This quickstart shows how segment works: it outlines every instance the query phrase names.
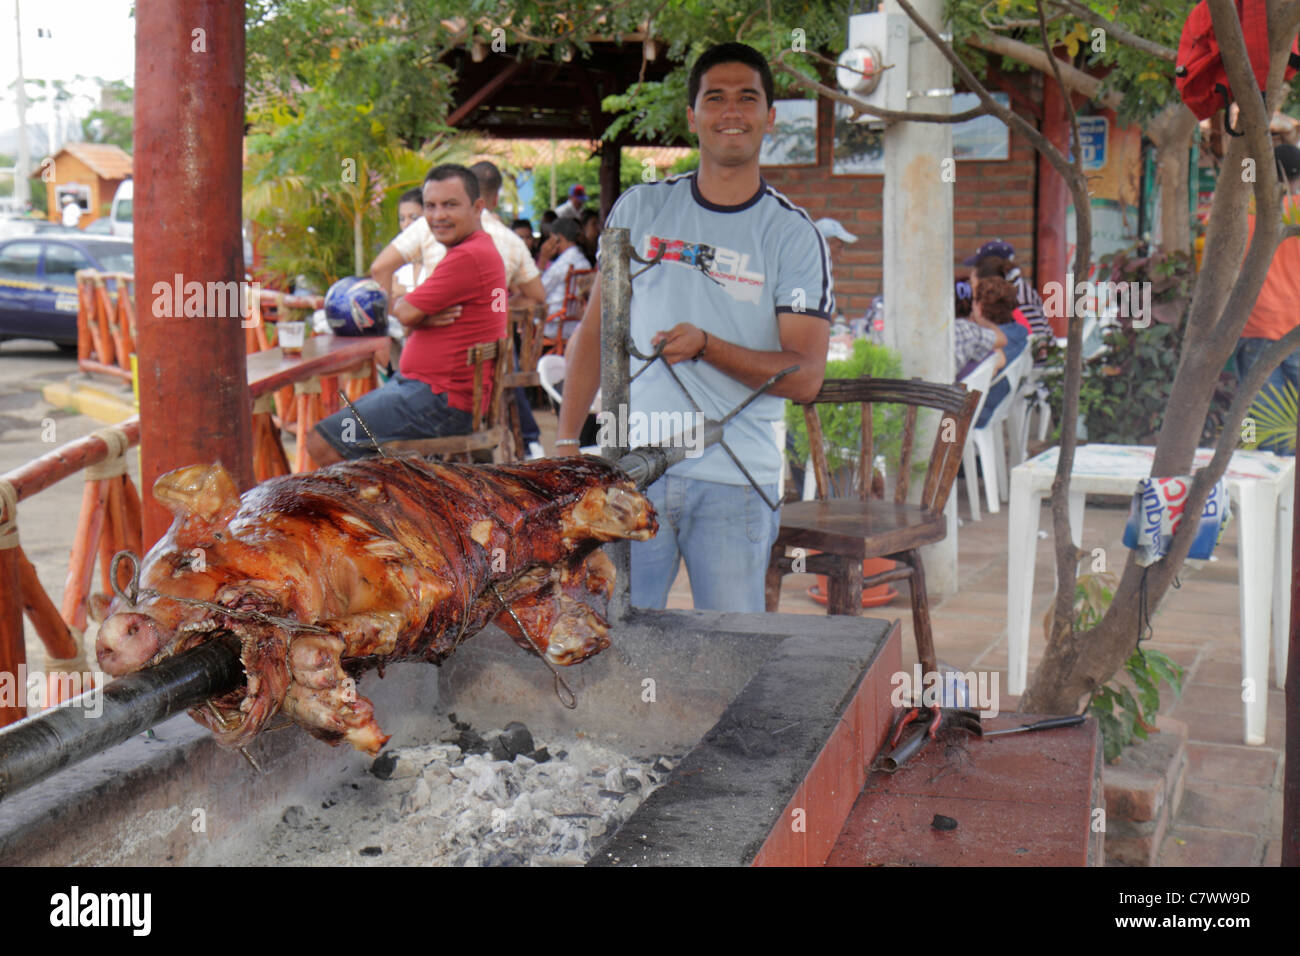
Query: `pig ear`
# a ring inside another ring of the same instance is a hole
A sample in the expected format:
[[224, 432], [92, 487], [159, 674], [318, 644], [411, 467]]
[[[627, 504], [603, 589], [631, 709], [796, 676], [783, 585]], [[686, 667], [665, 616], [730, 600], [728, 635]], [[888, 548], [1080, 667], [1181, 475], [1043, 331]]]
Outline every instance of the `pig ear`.
[[107, 619], [109, 606], [112, 600], [111, 596], [101, 593], [93, 593], [88, 600], [87, 612], [90, 619], [96, 623], [102, 624]]
[[210, 525], [225, 526], [238, 509], [240, 502], [237, 488], [233, 480], [220, 464], [210, 465], [194, 465], [168, 472], [157, 479], [152, 490], [157, 501], [179, 518], [195, 517]]

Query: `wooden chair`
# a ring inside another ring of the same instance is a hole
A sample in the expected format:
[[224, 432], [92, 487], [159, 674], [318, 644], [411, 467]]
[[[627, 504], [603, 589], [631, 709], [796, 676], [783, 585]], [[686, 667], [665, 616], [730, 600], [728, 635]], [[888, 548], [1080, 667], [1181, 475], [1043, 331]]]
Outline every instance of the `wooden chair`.
[[586, 305], [596, 274], [596, 269], [580, 270], [570, 267], [565, 280], [565, 298], [561, 309], [546, 316], [546, 323], [556, 322], [555, 334], [549, 335], [544, 334], [544, 351], [548, 354], [563, 355], [567, 334], [565, 330], [566, 323], [575, 323], [580, 320]]
[[[387, 442], [384, 447], [391, 452], [412, 452], [420, 455], [462, 459], [466, 461], [490, 459], [492, 452], [502, 446], [507, 433], [503, 415], [503, 396], [510, 360], [513, 353], [510, 340], [504, 338], [497, 341], [478, 344], [468, 349], [466, 364], [474, 367], [471, 430], [468, 434]], [[488, 368], [494, 369], [486, 415], [483, 411], [484, 386]], [[501, 460], [508, 461], [523, 457], [521, 450], [504, 447]]]
[[516, 457], [521, 460], [528, 456], [523, 438], [518, 406], [511, 391], [515, 388], [535, 388], [541, 385], [538, 368], [543, 346], [544, 306], [514, 308], [509, 314], [507, 337], [513, 346], [517, 344], [518, 369], [514, 371], [512, 362], [503, 382], [504, 395], [502, 399], [505, 413], [505, 422]]
[[[828, 575], [828, 613], [860, 615], [862, 587], [908, 579], [918, 655], [926, 672], [937, 668], [920, 547], [944, 539], [947, 528], [944, 509], [955, 479], [980, 393], [959, 385], [942, 385], [918, 380], [846, 379], [825, 381], [814, 401], [804, 406], [817, 489], [817, 500], [785, 503], [766, 579], [766, 610], [778, 610], [782, 575], [792, 572], [793, 560], [784, 553], [788, 547], [821, 551], [802, 560], [807, 571]], [[824, 440], [816, 405], [861, 403], [861, 449], [857, 458], [859, 498], [829, 498], [830, 479]], [[907, 405], [893, 500], [883, 500], [884, 488], [874, 473], [872, 406], [875, 402]], [[907, 504], [917, 412], [920, 406], [942, 410], [919, 505]], [[899, 562], [897, 568], [863, 579], [862, 560], [880, 556]]]

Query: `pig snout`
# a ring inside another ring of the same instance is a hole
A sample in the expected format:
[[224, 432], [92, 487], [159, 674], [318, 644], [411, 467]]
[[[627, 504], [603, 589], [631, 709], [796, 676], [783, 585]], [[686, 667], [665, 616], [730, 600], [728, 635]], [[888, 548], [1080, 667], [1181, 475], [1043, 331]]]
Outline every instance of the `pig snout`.
[[139, 669], [158, 652], [161, 640], [158, 625], [146, 615], [130, 612], [122, 612], [112, 616], [101, 626], [96, 643], [96, 652], [100, 666], [109, 674], [119, 676]]

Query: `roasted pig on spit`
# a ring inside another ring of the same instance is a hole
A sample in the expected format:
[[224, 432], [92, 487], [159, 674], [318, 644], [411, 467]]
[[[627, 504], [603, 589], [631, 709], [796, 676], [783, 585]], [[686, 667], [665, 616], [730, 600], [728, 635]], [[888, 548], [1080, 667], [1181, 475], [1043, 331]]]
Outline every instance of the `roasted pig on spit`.
[[159, 477], [153, 493], [177, 518], [140, 564], [138, 583], [111, 600], [95, 596], [102, 623], [96, 644], [99, 663], [111, 675], [127, 674], [209, 640], [238, 638], [246, 685], [190, 713], [229, 746], [244, 746], [281, 711], [319, 738], [376, 754], [388, 739], [376, 722], [371, 702], [356, 693], [355, 677], [366, 669], [405, 659], [441, 663], [466, 638], [494, 621], [521, 645], [558, 664], [574, 664], [609, 646], [604, 615], [615, 572], [598, 545], [619, 538], [646, 540], [658, 530], [653, 508], [620, 470], [590, 456], [496, 467], [437, 464], [415, 458], [363, 460], [264, 482], [241, 496], [222, 466], [190, 466]]

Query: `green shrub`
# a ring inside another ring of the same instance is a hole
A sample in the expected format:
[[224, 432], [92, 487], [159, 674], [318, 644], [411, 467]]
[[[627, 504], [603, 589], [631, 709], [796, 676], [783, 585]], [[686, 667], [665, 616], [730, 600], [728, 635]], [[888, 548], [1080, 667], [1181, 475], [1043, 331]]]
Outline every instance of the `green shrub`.
[[[818, 412], [826, 444], [828, 468], [832, 476], [833, 496], [846, 496], [852, 493], [858, 455], [861, 447], [861, 421], [858, 404], [844, 405], [819, 405]], [[902, 374], [901, 360], [895, 351], [866, 339], [857, 339], [851, 357], [846, 360], [827, 361], [825, 379], [880, 378], [900, 378]], [[872, 412], [874, 454], [895, 462], [900, 452], [905, 410], [901, 406], [874, 404]], [[794, 443], [793, 459], [800, 468], [809, 458], [810, 450], [803, 406], [787, 401], [786, 424]]]
[[[1186, 319], [1196, 275], [1193, 257], [1179, 252], [1141, 256], [1132, 248], [1102, 257], [1096, 278], [1100, 281], [1152, 283], [1152, 313], [1146, 328], [1135, 328], [1132, 318], [1119, 318], [1119, 325], [1106, 330], [1103, 337], [1107, 350], [1084, 362], [1079, 407], [1089, 441], [1119, 444], [1154, 444], [1162, 424], [1182, 348]], [[1048, 350], [1046, 375], [1056, 430], [1053, 437], [1059, 439], [1063, 398], [1064, 350], [1053, 346]], [[1232, 378], [1226, 371], [1221, 374], [1202, 435], [1202, 442], [1209, 442], [1219, 433], [1232, 396]]]

